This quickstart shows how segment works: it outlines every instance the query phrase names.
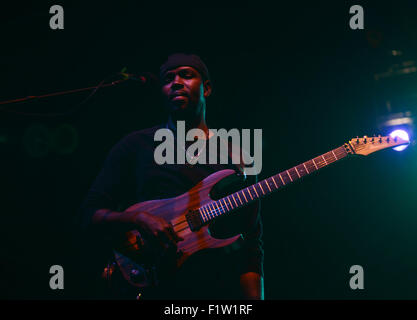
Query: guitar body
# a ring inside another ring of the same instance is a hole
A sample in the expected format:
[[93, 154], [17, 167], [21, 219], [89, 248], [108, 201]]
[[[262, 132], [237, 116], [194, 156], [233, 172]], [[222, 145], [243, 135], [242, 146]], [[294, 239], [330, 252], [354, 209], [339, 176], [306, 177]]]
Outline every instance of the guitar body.
[[186, 219], [186, 214], [212, 201], [210, 197], [210, 192], [214, 185], [222, 179], [236, 173], [233, 170], [227, 169], [212, 174], [203, 180], [187, 192], [177, 197], [173, 198], [158, 200], [153, 200], [135, 204], [126, 210], [145, 211], [163, 218], [167, 221], [172, 223], [175, 232], [185, 240], [177, 243], [177, 251], [166, 256], [162, 256], [158, 253], [152, 252], [147, 245], [146, 241], [137, 230], [130, 231], [126, 233], [126, 239], [114, 250], [116, 261], [119, 266], [123, 276], [131, 285], [139, 287], [146, 287], [156, 285], [160, 282], [160, 276], [170, 276], [193, 254], [203, 249], [224, 247], [233, 243], [242, 236], [238, 235], [225, 239], [217, 239], [211, 236], [209, 230], [209, 225], [202, 226], [199, 230], [195, 231], [191, 230]]

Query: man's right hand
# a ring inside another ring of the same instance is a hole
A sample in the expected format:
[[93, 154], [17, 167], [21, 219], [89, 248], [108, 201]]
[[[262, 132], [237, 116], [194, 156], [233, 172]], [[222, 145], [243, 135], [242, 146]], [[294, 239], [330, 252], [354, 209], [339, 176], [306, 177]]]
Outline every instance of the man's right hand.
[[170, 222], [167, 222], [164, 218], [156, 216], [144, 211], [132, 211], [126, 210], [125, 213], [129, 215], [130, 222], [137, 226], [138, 226], [139, 230], [149, 237], [149, 239], [158, 240], [154, 242], [161, 244], [159, 245], [164, 249], [177, 248], [177, 242], [184, 240], [182, 237], [178, 236], [176, 232], [174, 231], [173, 226]]

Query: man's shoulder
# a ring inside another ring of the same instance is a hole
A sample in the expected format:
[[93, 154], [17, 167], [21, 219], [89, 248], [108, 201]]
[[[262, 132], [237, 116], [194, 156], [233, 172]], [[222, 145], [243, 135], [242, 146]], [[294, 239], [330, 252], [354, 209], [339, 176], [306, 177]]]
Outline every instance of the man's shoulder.
[[155, 132], [159, 129], [165, 127], [162, 125], [157, 125], [152, 127], [139, 130], [132, 132], [126, 135], [117, 142], [113, 147], [114, 151], [126, 152], [130, 153], [131, 151], [135, 151], [139, 150], [143, 147], [147, 146], [154, 141]]
[[158, 129], [164, 128], [164, 125], [159, 124], [159, 125], [154, 126], [152, 127], [139, 130], [132, 132], [124, 137], [122, 140], [130, 141], [134, 141], [140, 139], [146, 139], [150, 138], [153, 140], [155, 133]]
[[146, 140], [151, 140], [153, 141], [155, 133], [157, 130], [165, 127], [162, 125], [157, 125], [155, 126], [135, 131], [128, 134], [121, 139], [119, 143], [128, 143], [126, 144], [137, 143]]

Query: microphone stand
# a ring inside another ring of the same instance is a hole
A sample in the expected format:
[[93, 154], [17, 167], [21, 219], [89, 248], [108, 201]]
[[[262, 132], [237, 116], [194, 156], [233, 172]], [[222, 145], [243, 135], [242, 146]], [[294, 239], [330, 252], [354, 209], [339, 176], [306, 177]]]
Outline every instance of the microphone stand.
[[[140, 82], [141, 84], [145, 84], [148, 80], [152, 79], [152, 75], [150, 73], [147, 77], [140, 75], [129, 74], [122, 71], [116, 74], [123, 76], [123, 79], [117, 80], [110, 83], [104, 83], [104, 81], [114, 75], [107, 77], [101, 81], [98, 85], [94, 86], [76, 89], [57, 92], [36, 96], [29, 96], [22, 98], [15, 99], [3, 101], [0, 101], [0, 106], [4, 105], [35, 100], [56, 96], [66, 95], [90, 90], [94, 90], [85, 100], [80, 103], [81, 104], [85, 103], [99, 88], [115, 86], [128, 80], [132, 80]], [[61, 113], [44, 114], [40, 113], [33, 113], [19, 112], [19, 111], [2, 108], [0, 107], [0, 111], [8, 112], [18, 114], [30, 116], [59, 116], [66, 115], [72, 111]]]

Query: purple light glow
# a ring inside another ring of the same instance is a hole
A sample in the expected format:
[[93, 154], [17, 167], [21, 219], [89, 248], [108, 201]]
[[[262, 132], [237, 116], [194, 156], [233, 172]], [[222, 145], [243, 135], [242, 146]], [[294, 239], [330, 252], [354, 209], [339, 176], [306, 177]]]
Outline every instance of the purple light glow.
[[[394, 138], [397, 137], [401, 138], [401, 139], [409, 141], [409, 135], [406, 131], [402, 130], [396, 130], [390, 133], [390, 137]], [[407, 145], [403, 145], [393, 148], [396, 151], [402, 151], [406, 148], [408, 147], [408, 143]]]

